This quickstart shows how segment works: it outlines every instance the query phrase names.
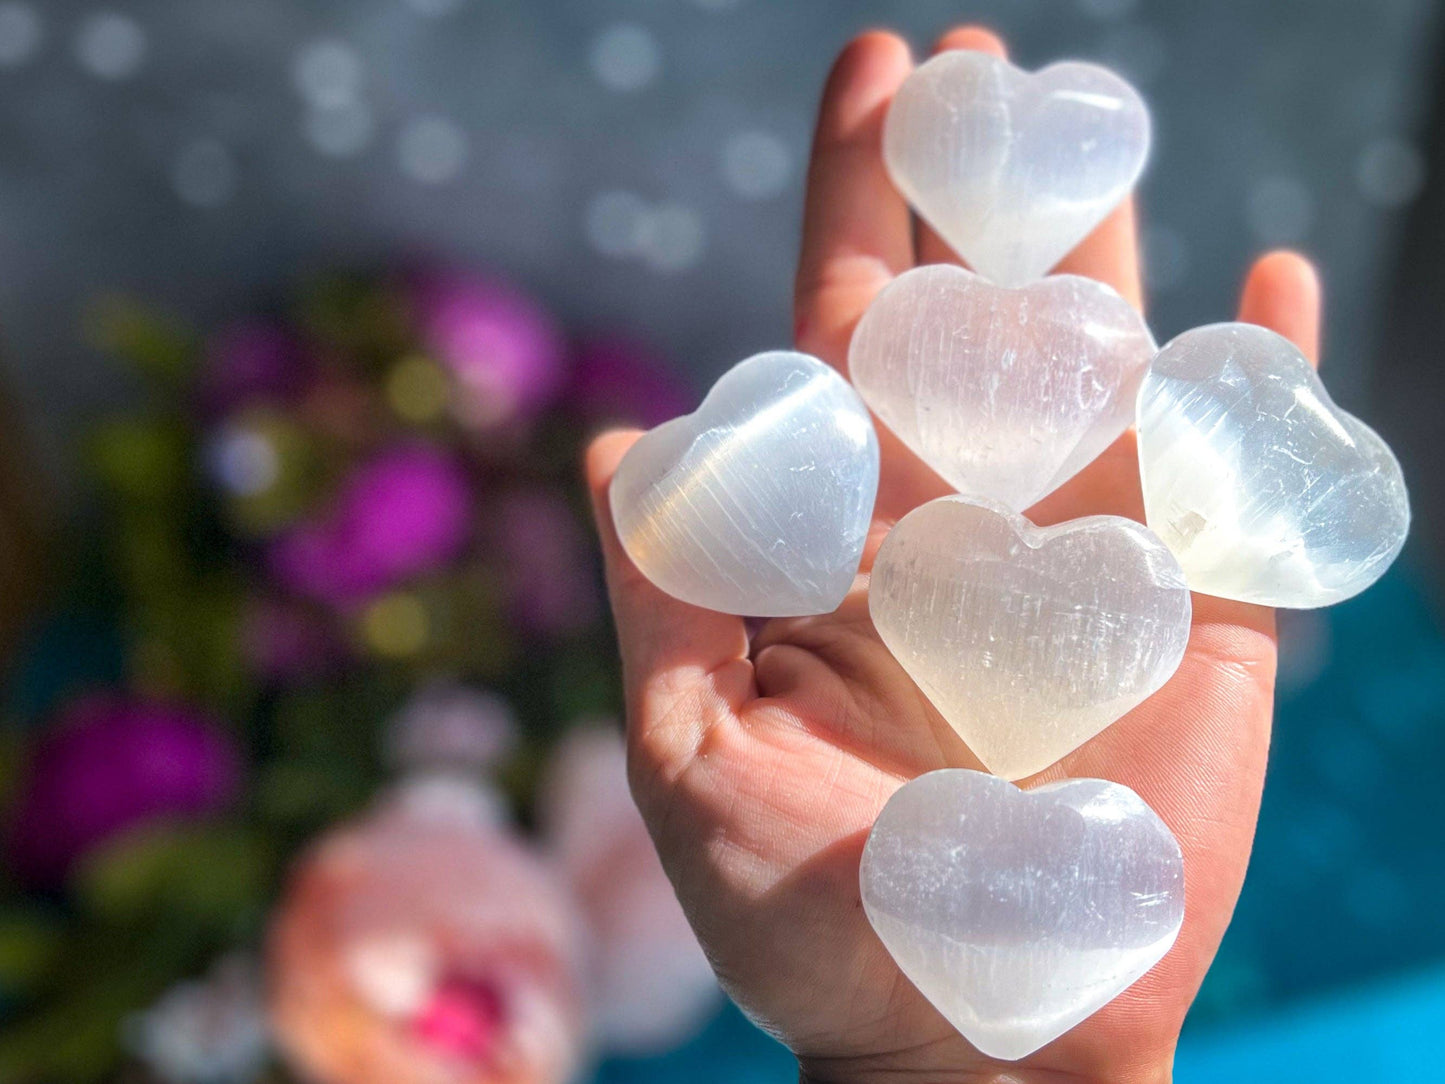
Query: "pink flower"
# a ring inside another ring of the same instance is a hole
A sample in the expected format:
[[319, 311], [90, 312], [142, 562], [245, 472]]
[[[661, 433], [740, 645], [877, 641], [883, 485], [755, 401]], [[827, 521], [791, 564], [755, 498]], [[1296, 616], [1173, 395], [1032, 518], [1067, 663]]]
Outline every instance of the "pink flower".
[[548, 315], [531, 300], [515, 290], [481, 278], [457, 274], [423, 276], [415, 287], [413, 296], [420, 333], [425, 347], [455, 376], [460, 395], [459, 414], [464, 423], [478, 429], [487, 429], [512, 420], [530, 418], [552, 403], [564, 384], [566, 365], [565, 340]]
[[721, 995], [714, 974], [686, 919], [628, 789], [624, 743], [615, 725], [576, 728], [559, 744], [548, 767], [539, 798], [539, 818], [550, 847], [579, 900], [591, 934], [590, 988], [595, 1032], [601, 1045], [617, 1053], [655, 1053], [679, 1046], [699, 1030], [720, 1005]]
[[579, 354], [572, 390], [573, 405], [597, 429], [618, 425], [628, 425], [650, 428], [695, 409], [699, 397], [677, 370], [647, 349], [624, 339], [598, 339], [583, 346]]
[[500, 993], [493, 985], [480, 980], [451, 977], [440, 982], [417, 1016], [413, 1030], [420, 1043], [433, 1049], [450, 1053], [461, 1060], [474, 1061], [485, 1057], [498, 1043], [506, 1019]]
[[241, 776], [240, 756], [231, 739], [212, 719], [188, 707], [109, 693], [89, 696], [73, 702], [38, 743], [22, 785], [22, 796], [14, 812], [9, 842], [11, 860], [17, 873], [33, 884], [52, 887], [61, 883], [75, 861], [100, 843], [136, 825], [166, 818], [200, 818], [223, 809], [236, 796]]
[[489, 819], [434, 802], [398, 801], [324, 838], [296, 870], [272, 924], [268, 953], [272, 1019], [281, 1049], [300, 1076], [326, 1084], [564, 1084], [583, 1057], [584, 1031], [581, 1009], [577, 919], [565, 890], [511, 831]]
[[353, 472], [321, 516], [301, 523], [275, 539], [267, 553], [267, 563], [274, 578], [283, 586], [299, 594], [338, 606], [360, 601], [399, 582], [443, 566], [458, 555], [471, 537], [473, 500], [468, 479], [458, 464], [444, 453], [424, 445], [407, 445], [385, 452]]

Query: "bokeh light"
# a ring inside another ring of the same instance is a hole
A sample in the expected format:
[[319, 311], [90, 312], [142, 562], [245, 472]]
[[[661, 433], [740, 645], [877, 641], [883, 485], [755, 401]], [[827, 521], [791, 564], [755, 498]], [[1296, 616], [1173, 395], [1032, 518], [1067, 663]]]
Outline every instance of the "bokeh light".
[[0, 3], [0, 68], [13, 68], [21, 66], [30, 60], [39, 52], [44, 40], [44, 27], [39, 15], [31, 4], [20, 2]]
[[354, 49], [342, 42], [334, 40], [321, 40], [309, 44], [297, 54], [293, 69], [293, 81], [298, 92], [312, 107], [323, 110], [339, 108], [355, 102], [361, 92], [364, 69], [361, 59]]
[[792, 176], [792, 155], [786, 144], [778, 137], [765, 131], [753, 130], [738, 133], [728, 138], [723, 147], [722, 162], [724, 176], [730, 188], [744, 199], [767, 199], [780, 195], [787, 188]]
[[113, 11], [102, 11], [90, 14], [81, 21], [74, 37], [75, 56], [82, 69], [99, 79], [115, 82], [128, 79], [136, 75], [144, 64], [148, 49], [148, 37], [141, 25], [129, 15]]
[[647, 28], [634, 24], [617, 24], [605, 30], [594, 40], [589, 53], [589, 63], [596, 78], [607, 89], [625, 93], [644, 89], [657, 77], [661, 64], [661, 54], [656, 38]]

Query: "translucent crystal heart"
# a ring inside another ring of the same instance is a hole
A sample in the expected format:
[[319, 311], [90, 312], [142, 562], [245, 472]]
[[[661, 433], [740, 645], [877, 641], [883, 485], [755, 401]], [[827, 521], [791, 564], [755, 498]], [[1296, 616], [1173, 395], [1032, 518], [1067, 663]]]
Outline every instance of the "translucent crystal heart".
[[1302, 608], [1325, 606], [1353, 596], [1377, 580], [1399, 554], [1410, 522], [1408, 495], [1398, 461], [1377, 433], [1333, 403], [1315, 372], [1293, 344], [1268, 329], [1244, 324], [1218, 324], [1187, 331], [1163, 347], [1141, 386], [1138, 409], [1139, 453], [1147, 522], [1175, 554], [1192, 588], [1207, 594], [1277, 607]]
[[796, 616], [830, 612], [841, 602], [856, 575], [876, 494], [879, 469], [878, 441], [866, 408], [848, 383], [836, 371], [809, 355], [777, 350], [741, 361], [718, 381], [695, 413], [661, 424], [638, 440], [620, 463], [609, 492], [618, 535], [632, 561], [657, 586], [678, 599], [717, 611], [754, 616]]
[[860, 873], [862, 901], [871, 924], [905, 975], [971, 1043], [988, 1056], [1012, 1060], [1026, 1056], [1088, 1017], [1146, 973], [1171, 947], [1182, 924], [1184, 904], [1183, 863], [1179, 846], [1167, 827], [1130, 788], [1096, 779], [1067, 780], [1024, 791], [999, 778], [958, 768], [924, 774], [896, 791], [879, 816], [864, 849]]
[[1111, 71], [1091, 64], [1065, 61], [1029, 74], [994, 56], [973, 51], [950, 51], [923, 64], [899, 87], [887, 114], [883, 140], [884, 159], [895, 185], [924, 219], [978, 272], [1003, 285], [1019, 285], [1045, 274], [1082, 240], [1131, 190], [1144, 166], [1151, 139], [1147, 108], [1134, 89]]
[[1167, 549], [1145, 526], [1114, 516], [1093, 516], [1042, 529], [992, 501], [956, 496], [930, 501], [901, 519], [882, 544], [872, 571], [868, 600], [872, 619], [883, 642], [979, 759], [995, 774], [1014, 780], [1045, 769], [1133, 708], [1165, 683], [1182, 660], [1190, 629], [1191, 601], [1182, 573]]
[[869, 406], [908, 446], [955, 488], [1023, 511], [1091, 462], [1132, 424], [1138, 387], [1157, 346], [1138, 312], [1108, 285], [1071, 275], [1054, 276], [1018, 289], [1001, 288], [958, 266], [934, 264], [904, 273], [879, 294], [858, 324], [849, 347], [849, 376]]

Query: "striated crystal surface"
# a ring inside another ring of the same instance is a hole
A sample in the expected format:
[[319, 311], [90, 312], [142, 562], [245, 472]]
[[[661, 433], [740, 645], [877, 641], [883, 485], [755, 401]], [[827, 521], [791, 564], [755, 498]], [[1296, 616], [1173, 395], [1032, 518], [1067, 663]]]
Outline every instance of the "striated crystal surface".
[[1166, 547], [1144, 526], [1121, 517], [1093, 516], [1041, 529], [999, 504], [955, 495], [929, 502], [905, 516], [888, 534], [875, 560], [869, 590], [870, 613], [883, 642], [979, 759], [995, 774], [1013, 780], [1043, 770], [1119, 718], [1163, 685], [1181, 662], [1189, 634], [1192, 604], [1182, 573]]
[[1383, 574], [1403, 546], [1410, 520], [1408, 496], [1399, 463], [1385, 442], [1370, 428], [1334, 404], [1311, 366], [1291, 342], [1269, 330], [1246, 324], [1217, 324], [1188, 331], [1167, 344], [1153, 363], [1138, 396], [1139, 455], [1148, 523], [1173, 551], [1194, 591], [1275, 607], [1308, 608], [1333, 604], [1363, 591]]
[[878, 440], [866, 408], [850, 385], [833, 369], [809, 355], [776, 350], [741, 361], [718, 381], [695, 413], [661, 424], [638, 440], [623, 459], [610, 486], [611, 505], [618, 534], [633, 563], [659, 588], [684, 601], [721, 612], [755, 616], [796, 616], [830, 612], [843, 600], [857, 572], [876, 494], [879, 470]]
[[883, 155], [895, 185], [915, 209], [973, 269], [1002, 285], [1019, 285], [1044, 275], [1084, 238], [1131, 191], [1146, 161], [1150, 143], [1150, 119], [1144, 102], [1128, 83], [1104, 67], [1064, 61], [1030, 74], [990, 54], [950, 50], [921, 65], [897, 90], [885, 122]]
[[1053, 276], [1018, 289], [1003, 288], [954, 265], [931, 265], [905, 272], [879, 294], [858, 324], [850, 344], [849, 375], [868, 405], [907, 445], [956, 489], [1024, 510], [1062, 484], [1099, 455], [1132, 424], [1139, 384], [1157, 347], [1140, 314], [1108, 285], [1074, 275]]
[[897, 790], [878, 817], [863, 853], [860, 874], [862, 900], [870, 922], [904, 974], [965, 1037], [988, 1056], [1012, 1060], [1026, 1056], [1087, 1018], [1147, 972], [1171, 947], [1181, 926], [1184, 908], [1184, 877], [1181, 850], [1167, 827], [1130, 788], [1097, 779], [1066, 780], [1026, 791], [995, 777], [958, 768], [925, 774]]

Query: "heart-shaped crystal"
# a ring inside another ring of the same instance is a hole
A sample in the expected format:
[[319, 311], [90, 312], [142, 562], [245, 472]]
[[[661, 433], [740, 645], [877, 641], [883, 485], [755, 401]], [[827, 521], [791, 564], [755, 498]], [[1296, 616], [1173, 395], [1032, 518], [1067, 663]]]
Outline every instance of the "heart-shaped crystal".
[[857, 574], [880, 475], [878, 441], [866, 408], [850, 385], [833, 369], [809, 355], [777, 350], [757, 355], [736, 365], [718, 381], [695, 413], [662, 424], [639, 439], [624, 457], [611, 483], [610, 500], [617, 532], [631, 560], [659, 588], [684, 601], [721, 612], [755, 616], [796, 616], [830, 612], [842, 601]]
[[965, 769], [946, 769], [925, 774], [900, 788], [881, 811], [864, 849], [860, 873], [862, 901], [871, 924], [906, 977], [971, 1043], [988, 1056], [1012, 1060], [1026, 1056], [1091, 1015], [1148, 971], [1172, 946], [1182, 923], [1184, 909], [1183, 860], [1177, 841], [1156, 814], [1128, 787], [1096, 779], [1067, 780], [1024, 791], [1001, 779]]
[[1018, 285], [1042, 276], [1079, 243], [1131, 191], [1146, 161], [1150, 142], [1150, 115], [1136, 91], [1116, 74], [1091, 64], [1064, 61], [1030, 74], [991, 54], [950, 50], [921, 65], [898, 89], [887, 115], [883, 139], [884, 158], [895, 185], [924, 219], [978, 272], [1003, 285]]
[[1056, 488], [1104, 451], [1133, 421], [1137, 390], [1157, 346], [1139, 313], [1108, 285], [1072, 275], [1053, 276], [1019, 289], [1001, 288], [956, 265], [930, 265], [903, 273], [878, 295], [857, 326], [850, 345], [849, 375], [866, 402], [900, 439], [956, 489], [1024, 510]]
[[1154, 361], [1140, 389], [1138, 409], [1139, 454], [1147, 521], [1174, 553], [1194, 591], [1275, 607], [1310, 608], [1333, 604], [1363, 591], [1383, 574], [1402, 548], [1410, 521], [1408, 496], [1399, 463], [1384, 441], [1373, 430], [1334, 404], [1314, 371], [1292, 342], [1267, 329], [1245, 324], [1217, 324], [1188, 331], [1167, 344]]
[[978, 758], [995, 774], [1014, 780], [1043, 770], [1119, 718], [1163, 685], [1181, 662], [1190, 631], [1191, 601], [1182, 573], [1166, 547], [1143, 525], [1115, 516], [1092, 516], [1041, 529], [1000, 504], [955, 495], [929, 502], [902, 518], [883, 541], [872, 571], [868, 600], [875, 627], [886, 646]]

